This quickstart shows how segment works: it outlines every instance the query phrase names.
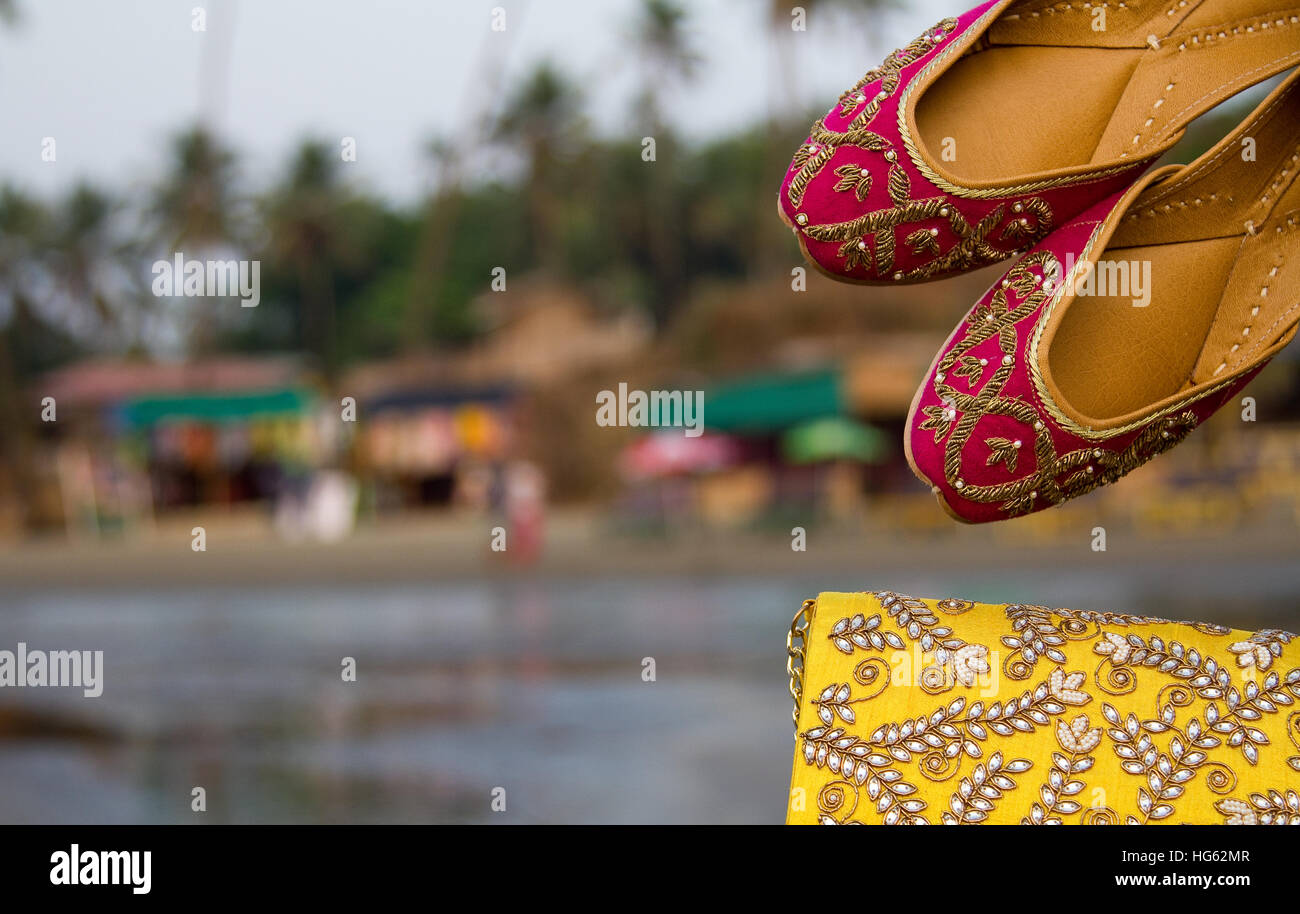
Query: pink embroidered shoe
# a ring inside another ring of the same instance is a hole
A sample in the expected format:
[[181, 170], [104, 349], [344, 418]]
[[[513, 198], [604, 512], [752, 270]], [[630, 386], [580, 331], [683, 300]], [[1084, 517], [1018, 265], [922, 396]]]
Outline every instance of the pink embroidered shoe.
[[942, 22], [871, 70], [815, 125], [792, 161], [779, 195], [779, 212], [795, 233], [809, 262], [835, 279], [869, 283], [925, 281], [972, 269], [1022, 252], [1085, 209], [1130, 185], [1153, 160], [1177, 141], [1190, 121], [1240, 90], [1300, 63], [1300, 7], [1279, 8], [1286, 0], [1179, 0], [1101, 4], [1050, 2], [1046, 0], [993, 0]]
[[1295, 71], [1231, 134], [1191, 165], [1160, 168], [1052, 232], [988, 291], [946, 342], [913, 402], [905, 434], [908, 461], [953, 517], [968, 522], [992, 521], [1041, 510], [1114, 481], [1177, 443], [1239, 392], [1296, 333], [1300, 304], [1300, 73]]

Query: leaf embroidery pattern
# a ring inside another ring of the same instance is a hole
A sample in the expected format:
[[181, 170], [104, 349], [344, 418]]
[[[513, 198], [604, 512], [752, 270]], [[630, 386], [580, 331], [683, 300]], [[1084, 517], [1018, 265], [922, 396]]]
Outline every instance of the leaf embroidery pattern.
[[[825, 634], [838, 656], [856, 657], [851, 677], [821, 683], [801, 707], [816, 716], [797, 736], [803, 764], [828, 773], [817, 797], [816, 819], [825, 823], [978, 824], [994, 817], [1027, 824], [1179, 822], [1179, 812], [1203, 816], [1206, 809], [1183, 810], [1188, 786], [1199, 780], [1218, 796], [1209, 812], [1232, 824], [1300, 824], [1300, 798], [1294, 785], [1258, 786], [1270, 751], [1273, 765], [1300, 773], [1300, 669], [1279, 670], [1294, 635], [1271, 629], [1244, 636], [1220, 626], [1135, 615], [1012, 604], [1000, 608], [1009, 632], [999, 640], [1011, 652], [1003, 663], [1004, 683], [1039, 672], [1038, 683], [1019, 693], [995, 698], [958, 694], [918, 715], [889, 720], [868, 711], [892, 686], [889, 653], [919, 648], [947, 661], [943, 689], [966, 683], [954, 670], [989, 662], [985, 646], [963, 639], [959, 630], [976, 604], [958, 600], [929, 601], [884, 590], [866, 595], [880, 607], [832, 620]], [[1104, 789], [1121, 801], [1115, 808], [1084, 805], [1084, 796], [1102, 753], [1114, 759], [1107, 775], [1126, 779]], [[1219, 641], [1219, 653], [1150, 631], [1154, 626], [1187, 628]], [[1139, 679], [1157, 687], [1154, 713], [1124, 705], [1123, 697], [1138, 692]], [[1235, 792], [1243, 765], [1257, 769], [1248, 792]], [[1100, 660], [1095, 671], [1070, 668], [1089, 655]], [[1271, 668], [1262, 674], [1255, 646], [1267, 650]], [[1039, 773], [1036, 788], [1026, 789], [1025, 774]], [[1094, 686], [1109, 697], [1094, 707]], [[929, 786], [949, 784], [941, 795]]]
[[[1058, 260], [1049, 252], [1037, 251], [1017, 263], [987, 300], [971, 311], [963, 334], [936, 364], [931, 390], [943, 406], [924, 405], [919, 430], [933, 431], [935, 444], [944, 443], [944, 479], [960, 497], [977, 504], [997, 504], [1009, 517], [1072, 499], [1112, 482], [1183, 441], [1199, 422], [1190, 409], [1150, 421], [1121, 451], [1089, 446], [1058, 454], [1050, 427], [1034, 403], [1003, 392], [1016, 369], [1021, 352], [1020, 325], [1039, 313], [1055, 285], [1049, 276], [1061, 274]], [[1033, 454], [1033, 470], [1010, 481], [978, 485], [962, 478], [963, 456], [983, 418], [993, 416], [1010, 419], [1023, 428], [1023, 451]], [[966, 391], [952, 384], [958, 372], [987, 343], [995, 343], [1000, 354], [992, 374]]]
[[[968, 704], [962, 696], [926, 715], [880, 726], [865, 739], [849, 733], [844, 727], [819, 726], [802, 733], [804, 762], [820, 768], [824, 766], [862, 789], [886, 824], [924, 824], [927, 802], [914, 797], [917, 787], [896, 770], [898, 765], [915, 765], [922, 778], [941, 781], [956, 774], [966, 759], [979, 760], [984, 756], [984, 744], [993, 736], [1007, 738], [1050, 725], [1053, 716], [1064, 713], [1066, 706], [1051, 693], [1047, 681], [1021, 696], [987, 705], [982, 700]], [[833, 696], [840, 705], [851, 703], [851, 690], [843, 694], [838, 688]], [[1017, 763], [1014, 774], [1024, 770]], [[978, 803], [973, 807], [987, 813]]]
[[[1007, 208], [1000, 204], [973, 225], [946, 196], [912, 199], [911, 179], [899, 161], [898, 151], [881, 135], [868, 129], [881, 107], [899, 89], [902, 69], [926, 56], [957, 28], [958, 21], [949, 17], [888, 57], [839, 98], [837, 114], [842, 118], [853, 116], [844, 130], [830, 130], [824, 117], [813, 124], [807, 142], [798, 149], [792, 161], [794, 172], [786, 191], [791, 206], [800, 207], [811, 182], [826, 166], [839, 148], [854, 148], [882, 155], [888, 170], [886, 185], [891, 206], [851, 221], [806, 227], [807, 236], [817, 241], [841, 241], [838, 253], [848, 271], [873, 268], [878, 276], [914, 280], [1001, 260], [1013, 253], [991, 243], [994, 236], [1022, 251], [1050, 231], [1054, 220], [1049, 205], [1039, 197], [1028, 197]], [[906, 272], [895, 272], [896, 229], [934, 218], [946, 220], [956, 243], [946, 252], [941, 251], [937, 228], [917, 228], [906, 237], [916, 255], [927, 254], [929, 259]], [[835, 192], [853, 192], [861, 203], [872, 189], [869, 169], [858, 163], [837, 166]], [[867, 86], [879, 83], [876, 92], [867, 92]]]
[[994, 752], [987, 762], [977, 765], [971, 775], [960, 779], [957, 790], [949, 799], [949, 809], [940, 813], [943, 824], [977, 824], [985, 821], [996, 805], [1007, 793], [1015, 789], [1017, 785], [1012, 775], [1023, 773], [1032, 767], [1032, 762], [1025, 759], [1015, 759], [1004, 763], [1002, 752]]

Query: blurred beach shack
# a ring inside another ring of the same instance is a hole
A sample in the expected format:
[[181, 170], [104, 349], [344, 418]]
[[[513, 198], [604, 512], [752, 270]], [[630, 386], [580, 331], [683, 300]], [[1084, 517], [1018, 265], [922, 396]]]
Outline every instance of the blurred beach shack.
[[302, 357], [281, 355], [225, 357], [174, 363], [124, 359], [92, 359], [73, 363], [38, 378], [27, 393], [31, 403], [52, 402], [51, 419], [34, 427], [37, 471], [27, 494], [34, 528], [80, 536], [128, 531], [171, 511], [265, 506], [282, 534], [333, 539], [348, 533], [355, 519], [425, 508], [536, 515], [551, 476], [564, 477], [565, 450], [572, 452], [576, 417], [547, 415], [547, 404], [574, 402], [577, 379], [592, 371], [612, 371], [645, 349], [649, 332], [642, 320], [602, 314], [565, 286], [521, 283], [508, 295], [486, 295], [478, 307], [487, 327], [474, 344], [444, 353], [420, 353], [355, 365], [329, 390]]
[[583, 378], [593, 372], [609, 371], [637, 356], [646, 347], [648, 327], [630, 315], [605, 316], [572, 289], [544, 282], [522, 283], [508, 293], [485, 295], [475, 304], [487, 327], [475, 343], [449, 353], [413, 355], [361, 365], [348, 372], [338, 387], [356, 397], [361, 415], [355, 452], [357, 469], [371, 493], [373, 506], [380, 513], [419, 506], [450, 507], [479, 513], [508, 510], [514, 485], [534, 486], [537, 475], [549, 480], [565, 473], [565, 464], [573, 464], [574, 438], [585, 430], [579, 413], [550, 416], [546, 404], [586, 402]]
[[[328, 388], [302, 355], [221, 356], [176, 363], [97, 358], [70, 363], [37, 379], [26, 392], [35, 416], [48, 399], [58, 420], [33, 422], [31, 471], [23, 481], [27, 529], [82, 537], [127, 534], [171, 513], [241, 510], [265, 517], [286, 538], [338, 539], [357, 523], [425, 510], [500, 516], [516, 531], [511, 545], [537, 548], [545, 504], [578, 505], [609, 513], [620, 530], [679, 534], [711, 528], [788, 529], [810, 523], [868, 524], [888, 506], [893, 523], [933, 528], [947, 522], [907, 467], [899, 442], [915, 387], [934, 355], [933, 334], [906, 327], [870, 331], [858, 325], [861, 303], [850, 299], [837, 315], [835, 289], [800, 313], [762, 282], [728, 294], [722, 306], [698, 305], [675, 330], [658, 338], [634, 311], [603, 308], [568, 283], [537, 279], [514, 282], [509, 293], [484, 293], [474, 305], [484, 327], [471, 343], [446, 351], [418, 352], [352, 365]], [[1300, 458], [1298, 426], [1278, 423], [1243, 437], [1241, 419], [1227, 411], [1187, 445], [1125, 484], [1092, 497], [1147, 524], [1232, 523], [1246, 511], [1277, 510], [1300, 521], [1300, 493], [1287, 484]], [[635, 388], [703, 392], [703, 435], [688, 437], [681, 428], [603, 428], [595, 421], [596, 393], [623, 383]], [[1295, 365], [1289, 363], [1255, 385], [1272, 418], [1295, 415]], [[8, 470], [3, 529], [19, 531], [13, 507], [16, 475]], [[1051, 513], [1034, 521], [1039, 532], [1055, 520]]]
[[221, 357], [182, 363], [99, 359], [76, 362], [47, 374], [34, 385], [32, 399], [42, 402], [42, 421], [37, 428], [34, 491], [28, 493], [37, 528], [62, 528], [71, 535], [110, 533], [149, 523], [158, 513], [197, 506], [231, 506], [273, 497], [338, 454], [339, 434], [318, 420], [321, 394], [297, 358], [290, 356]]
[[813, 520], [849, 521], [863, 516], [869, 498], [904, 487], [911, 478], [898, 443], [918, 378], [933, 357], [932, 344], [921, 335], [886, 334], [880, 347], [837, 352], [833, 341], [801, 340], [787, 350], [788, 361], [800, 363], [727, 377], [706, 385], [704, 392], [704, 435], [689, 438], [679, 429], [654, 429], [626, 446], [620, 467], [630, 490], [624, 504], [628, 511], [671, 527], [681, 516], [718, 526], [777, 525]]

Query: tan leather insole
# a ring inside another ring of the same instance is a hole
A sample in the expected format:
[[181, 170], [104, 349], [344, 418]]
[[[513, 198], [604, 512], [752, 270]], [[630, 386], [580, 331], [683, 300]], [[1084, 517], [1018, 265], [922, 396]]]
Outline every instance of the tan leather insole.
[[1255, 363], [1261, 353], [1288, 337], [1300, 316], [1300, 89], [1285, 89], [1203, 159], [1142, 192], [1128, 208], [1105, 250], [1095, 258], [1100, 262], [1128, 262], [1130, 271], [1150, 263], [1150, 305], [1134, 308], [1132, 288], [1076, 296], [1067, 300], [1046, 352], [1046, 368], [1061, 401], [1080, 415], [1103, 422], [1121, 417]]
[[[972, 181], [1001, 180], [1090, 162], [1111, 119], [1127, 116], [1124, 108], [1116, 106], [1143, 52], [1136, 49], [997, 47], [960, 59], [921, 98], [915, 111], [920, 134], [928, 149], [938, 153], [948, 171], [959, 179]], [[956, 156], [949, 161], [942, 158], [945, 147]]]
[[1300, 8], [1278, 11], [1279, 0], [1187, 0], [1183, 2], [1107, 5], [1108, 28], [1094, 31], [1096, 5], [1026, 1], [1006, 9], [979, 44], [937, 77], [916, 101], [915, 116], [919, 141], [934, 161], [959, 182], [999, 182], [1065, 168], [1111, 162], [1161, 149], [1192, 119], [1240, 90], [1300, 60]]
[[[1134, 305], [1136, 289], [1130, 277], [1127, 294], [1087, 295], [1074, 299], [1057, 330], [1051, 346], [1051, 372], [1062, 395], [1079, 413], [1101, 419], [1127, 415], [1186, 387], [1223, 296], [1222, 276], [1226, 276], [1241, 244], [1239, 236], [1157, 246], [1108, 248], [1104, 259], [1113, 263], [1128, 263], [1129, 274], [1141, 275], [1143, 263], [1150, 263], [1150, 288], [1143, 289], [1148, 305]], [[1108, 286], [1120, 285], [1125, 276], [1099, 270], [1097, 276], [1106, 275]], [[1120, 283], [1109, 281], [1114, 274]]]

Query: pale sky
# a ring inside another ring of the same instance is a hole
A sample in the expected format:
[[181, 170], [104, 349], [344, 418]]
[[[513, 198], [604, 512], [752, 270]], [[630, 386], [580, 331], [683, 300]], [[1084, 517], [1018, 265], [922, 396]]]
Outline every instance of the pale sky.
[[[165, 139], [203, 114], [243, 156], [242, 170], [254, 187], [272, 177], [296, 142], [310, 133], [337, 142], [347, 135], [357, 140], [356, 178], [396, 202], [410, 200], [428, 188], [432, 171], [419, 150], [430, 135], [463, 133], [467, 113], [482, 103], [484, 59], [501, 61], [507, 87], [539, 59], [551, 58], [585, 84], [594, 129], [610, 135], [637, 130], [632, 104], [638, 73], [627, 42], [638, 0], [371, 0], [348, 3], [299, 0], [137, 0], [19, 0], [20, 22], [0, 32], [0, 179], [40, 196], [58, 194], [86, 176], [125, 193], [153, 181], [165, 163]], [[720, 133], [763, 117], [783, 90], [763, 0], [696, 0], [687, 3], [690, 35], [706, 60], [696, 82], [667, 96], [673, 122], [691, 138]], [[799, 101], [825, 107], [887, 52], [959, 7], [946, 0], [917, 0], [871, 22], [813, 11], [806, 31], [788, 42]], [[491, 31], [493, 8], [506, 9], [506, 31]], [[58, 160], [42, 162], [42, 142], [51, 136]], [[206, 13], [206, 31], [194, 31], [194, 9]]]

